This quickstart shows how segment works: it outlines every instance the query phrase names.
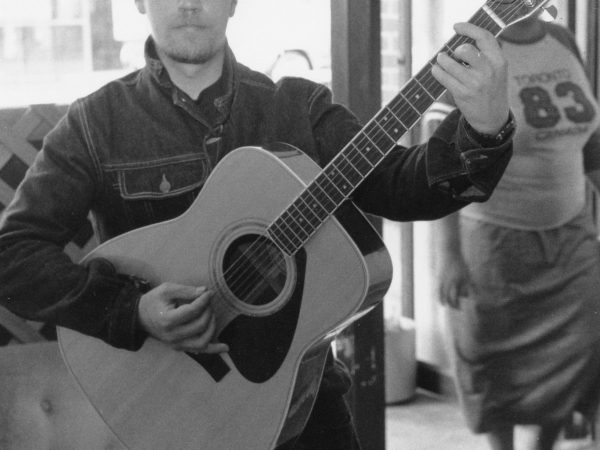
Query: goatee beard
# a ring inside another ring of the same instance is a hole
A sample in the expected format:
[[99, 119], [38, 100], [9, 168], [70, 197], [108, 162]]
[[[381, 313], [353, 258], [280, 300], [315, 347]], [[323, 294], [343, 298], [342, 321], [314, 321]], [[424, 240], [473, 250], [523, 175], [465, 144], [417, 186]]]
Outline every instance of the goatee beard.
[[165, 53], [169, 58], [178, 63], [189, 64], [204, 64], [210, 59], [210, 55], [203, 53], [194, 55], [186, 54], [175, 52], [166, 51]]

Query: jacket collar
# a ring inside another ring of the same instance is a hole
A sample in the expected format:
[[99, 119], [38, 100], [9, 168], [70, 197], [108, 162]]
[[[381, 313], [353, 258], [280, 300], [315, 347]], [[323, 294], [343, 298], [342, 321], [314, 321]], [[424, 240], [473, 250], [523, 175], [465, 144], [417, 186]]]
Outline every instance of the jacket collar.
[[[229, 117], [235, 93], [239, 84], [239, 74], [237, 68], [237, 62], [231, 48], [227, 44], [225, 54], [223, 70], [221, 77], [217, 82], [222, 86], [222, 94], [215, 98], [214, 103], [220, 114], [216, 121], [218, 125], [223, 124]], [[154, 41], [151, 36], [146, 40], [145, 47], [145, 55], [146, 65], [144, 69], [160, 86], [171, 91], [178, 89], [172, 81], [164, 65], [160, 59], [156, 50]]]

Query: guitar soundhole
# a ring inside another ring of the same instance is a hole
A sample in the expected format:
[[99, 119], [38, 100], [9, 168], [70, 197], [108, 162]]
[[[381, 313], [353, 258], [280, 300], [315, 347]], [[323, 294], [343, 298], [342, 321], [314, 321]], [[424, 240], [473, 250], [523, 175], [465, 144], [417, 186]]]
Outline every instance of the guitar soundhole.
[[259, 306], [267, 304], [276, 299], [284, 287], [287, 277], [285, 260], [280, 250], [266, 237], [255, 234], [249, 234], [240, 237], [233, 241], [225, 253], [223, 261], [223, 273], [226, 284], [237, 299], [247, 304]]

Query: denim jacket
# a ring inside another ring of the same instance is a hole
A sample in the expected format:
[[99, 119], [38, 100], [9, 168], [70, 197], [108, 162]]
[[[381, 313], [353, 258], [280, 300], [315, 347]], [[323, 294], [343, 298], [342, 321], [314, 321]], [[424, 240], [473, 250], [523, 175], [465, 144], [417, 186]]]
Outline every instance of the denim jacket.
[[[111, 83], [71, 105], [65, 117], [47, 136], [41, 151], [0, 221], [0, 304], [26, 318], [58, 324], [100, 338], [114, 346], [137, 350], [146, 338], [137, 321], [137, 304], [141, 295], [138, 285], [128, 277], [116, 274], [110, 265], [98, 261], [85, 267], [72, 262], [63, 251], [90, 213], [100, 242], [138, 227], [179, 216], [190, 206], [215, 164], [227, 152], [244, 145], [263, 146], [276, 140], [296, 146], [323, 167], [362, 128], [357, 118], [343, 106], [333, 103], [329, 89], [306, 80], [290, 78], [275, 84], [268, 78], [239, 64], [228, 50], [222, 80], [225, 92], [214, 100], [214, 108], [202, 108], [173, 84], [148, 40], [146, 67]], [[427, 143], [409, 148], [397, 147], [359, 187], [352, 198], [363, 211], [395, 220], [424, 220], [442, 217], [471, 201], [487, 199], [500, 178], [513, 150], [510, 137], [496, 147], [484, 147], [470, 131], [457, 111], [447, 118]]]

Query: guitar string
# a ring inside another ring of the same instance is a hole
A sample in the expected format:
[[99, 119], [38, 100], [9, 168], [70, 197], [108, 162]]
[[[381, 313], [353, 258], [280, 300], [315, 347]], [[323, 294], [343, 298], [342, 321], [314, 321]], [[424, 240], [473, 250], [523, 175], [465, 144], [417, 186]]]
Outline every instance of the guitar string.
[[[420, 80], [417, 79], [425, 90], [427, 94], [430, 94], [429, 90], [432, 88], [427, 89], [427, 85], [432, 83], [440, 85], [435, 79], [431, 77], [425, 77]], [[370, 131], [367, 129], [368, 125], [362, 130], [366, 130], [360, 133], [365, 135], [366, 139], [374, 144], [379, 150], [379, 146], [375, 142], [380, 140], [381, 136], [369, 136]], [[477, 20], [475, 20], [471, 23], [482, 26], [486, 25], [490, 23], [495, 23], [490, 17], [487, 13], [484, 19], [480, 24], [477, 24]], [[459, 36], [455, 43], [454, 48], [458, 47], [460, 45], [465, 42], [469, 41], [469, 39], [465, 39]], [[261, 253], [265, 254], [265, 251], [268, 251], [268, 247], [265, 243], [261, 243], [263, 244], [259, 246]], [[358, 160], [350, 160], [346, 159], [354, 169], [356, 165]], [[407, 91], [402, 91], [408, 93], [405, 95], [412, 99], [411, 87], [409, 86]], [[349, 175], [348, 172], [344, 173], [342, 169], [340, 172], [344, 178], [344, 179], [348, 180]], [[365, 161], [365, 157], [359, 152], [354, 154], [357, 155], [360, 160]], [[389, 134], [387, 134], [386, 130], [381, 127], [381, 125], [375, 122], [382, 130], [385, 135], [390, 138]], [[252, 258], [256, 261], [262, 261], [261, 257], [264, 255], [259, 255], [258, 257]], [[268, 274], [273, 274], [276, 268], [274, 266], [272, 270], [268, 270]], [[453, 52], [454, 50], [447, 42], [446, 47], [448, 48]], [[481, 14], [482, 10], [480, 10], [475, 14], [474, 18], [476, 18], [477, 14]], [[306, 218], [300, 209], [299, 212], [304, 218]], [[417, 84], [415, 91], [420, 91]], [[420, 114], [419, 110], [415, 108], [416, 112]], [[290, 214], [292, 216], [292, 220], [297, 221], [294, 217]], [[237, 279], [244, 275], [240, 274]], [[246, 250], [246, 254], [250, 249], [250, 248]], [[369, 163], [370, 165], [370, 160], [366, 159]], [[257, 288], [252, 288], [251, 291], [256, 289]], [[242, 262], [242, 260], [240, 257], [239, 261]], [[431, 65], [432, 63], [430, 60], [429, 64]], [[312, 214], [317, 218], [316, 214]], [[263, 271], [266, 267], [262, 267]], [[429, 72], [424, 75], [429, 75]], [[515, 10], [519, 8], [518, 5]], [[390, 110], [394, 113], [393, 109]], [[259, 251], [259, 248], [255, 249]], [[417, 121], [421, 118], [419, 117]], [[485, 23], [487, 20], [487, 24]], [[409, 104], [408, 100], [406, 100]], [[251, 279], [248, 281], [252, 281]]]
[[[433, 82], [434, 86], [440, 84], [433, 78], [426, 78], [430, 73], [425, 73], [426, 76], [420, 80], [416, 78], [417, 82], [422, 86], [427, 94], [431, 96], [430, 91], [432, 90], [431, 87], [428, 90], [428, 84], [430, 87]], [[379, 149], [379, 145], [376, 144], [380, 140], [381, 136], [369, 136], [370, 130], [369, 132], [368, 125], [363, 133], [367, 140], [371, 142]], [[446, 48], [449, 48], [453, 52], [455, 48], [463, 43], [468, 41], [468, 39], [460, 39], [460, 36], [456, 41], [455, 45], [446, 44]], [[364, 157], [362, 153], [358, 152], [353, 155], [357, 157], [364, 162], [366, 160], [370, 165], [370, 161]], [[354, 159], [355, 160], [348, 159], [347, 161], [353, 169], [356, 169], [356, 165], [358, 164], [358, 160]], [[491, 23], [494, 21], [487, 14], [483, 21], [480, 25], [482, 26], [487, 24], [485, 22]], [[411, 87], [409, 86], [407, 91], [402, 91], [407, 93], [403, 97], [413, 98], [414, 92], [411, 92]], [[344, 173], [343, 169], [339, 171], [344, 179], [348, 181], [349, 180], [349, 176], [348, 172]], [[389, 138], [390, 137], [386, 130], [375, 120], [374, 123], [380, 127], [385, 135]], [[268, 250], [268, 246], [264, 243], [259, 246], [262, 253]], [[420, 91], [418, 85], [413, 85], [416, 91]], [[275, 266], [273, 269], [269, 270], [269, 274], [273, 274], [275, 270]], [[254, 258], [254, 260], [262, 261], [261, 254], [258, 258]], [[306, 220], [306, 217], [300, 209], [298, 211]], [[405, 99], [407, 103], [409, 103], [412, 108], [414, 106], [406, 99]], [[390, 108], [390, 110], [395, 116], [395, 111]], [[416, 112], [420, 114], [420, 111], [415, 107]], [[475, 20], [471, 23], [477, 24], [477, 20]], [[297, 221], [291, 214], [292, 220]], [[474, 17], [476, 18], [477, 14], [481, 13], [481, 9]], [[251, 289], [251, 292], [257, 288], [257, 287]], [[430, 60], [429, 65], [433, 64]], [[354, 146], [355, 150], [357, 150], [355, 144]], [[238, 276], [239, 279], [243, 274]], [[313, 215], [318, 218], [316, 214]], [[360, 175], [360, 171], [356, 170], [358, 171]]]
[[[261, 239], [257, 239], [254, 243], [249, 246], [237, 260], [233, 263], [231, 267], [227, 269], [226, 273], [236, 278], [231, 281], [232, 284], [236, 285], [235, 289], [231, 288], [233, 292], [239, 292], [245, 288], [244, 283], [248, 282], [252, 283], [254, 279], [248, 272], [252, 272], [252, 267], [248, 268], [248, 264], [244, 264], [245, 259], [250, 260], [260, 264], [267, 263], [259, 267], [255, 266], [258, 272], [266, 273], [268, 277], [274, 275], [282, 268], [276, 266], [271, 258], [265, 258], [269, 250], [269, 246]], [[362, 175], [356, 168], [360, 163], [366, 161], [371, 165], [371, 161], [360, 152], [359, 144], [368, 146], [371, 142], [381, 152], [378, 142], [383, 138], [391, 139], [389, 133], [375, 120], [379, 116], [375, 116], [361, 131], [358, 136], [351, 141], [352, 146], [348, 145], [347, 148], [354, 148], [355, 153], [349, 155], [352, 159], [342, 156], [341, 161], [350, 164], [351, 169]], [[401, 91], [397, 97], [404, 97], [413, 98], [413, 95], [418, 94], [423, 90], [432, 98], [430, 90], [433, 90], [432, 85], [437, 88], [440, 83], [430, 74], [430, 67], [433, 63], [435, 56], [424, 66], [428, 70], [421, 79], [416, 78], [420, 73], [407, 83], [406, 89]], [[497, 24], [483, 9], [479, 9], [471, 19], [473, 24], [483, 27], [495, 24]], [[444, 46], [453, 53], [456, 48], [461, 45], [472, 40], [463, 36], [454, 35]], [[411, 104], [407, 98], [404, 99], [408, 105], [396, 105], [389, 109], [389, 105], [383, 109], [388, 108], [396, 118], [400, 119], [404, 116], [402, 111], [396, 111], [392, 108], [397, 106], [409, 106], [417, 112], [419, 116], [408, 128], [403, 125], [405, 129], [404, 133], [420, 120], [420, 111]], [[254, 285], [248, 290], [243, 291], [241, 296], [251, 295], [260, 286]], [[335, 171], [340, 173], [344, 180], [348, 181], [351, 176], [348, 171], [338, 170]], [[373, 131], [368, 128], [373, 124], [377, 125], [376, 135], [368, 135]], [[486, 13], [482, 21], [477, 24], [477, 14]], [[510, 16], [520, 8], [517, 4], [506, 16]], [[286, 213], [298, 224], [298, 220], [286, 209]], [[307, 220], [306, 216], [302, 212], [299, 208], [296, 208], [303, 218]], [[391, 146], [392, 150], [396, 145], [396, 141]], [[232, 274], [231, 271], [238, 271], [238, 274]], [[418, 83], [410, 85], [415, 79]], [[303, 230], [308, 235], [307, 239], [312, 235]], [[328, 179], [335, 184], [335, 179]], [[387, 152], [382, 152], [384, 157], [387, 155]], [[443, 90], [437, 97], [438, 98], [443, 94]], [[400, 118], [395, 114], [398, 112], [400, 113]], [[324, 206], [320, 205], [325, 211], [327, 210]], [[318, 218], [318, 216], [314, 213], [311, 214]], [[242, 272], [239, 272], [239, 267], [241, 267]], [[302, 201], [306, 206], [306, 203], [303, 199]], [[366, 175], [359, 182], [363, 181]], [[377, 163], [372, 168], [377, 167]], [[334, 177], [339, 177], [339, 175], [334, 175]], [[452, 43], [453, 39], [457, 42]]]

